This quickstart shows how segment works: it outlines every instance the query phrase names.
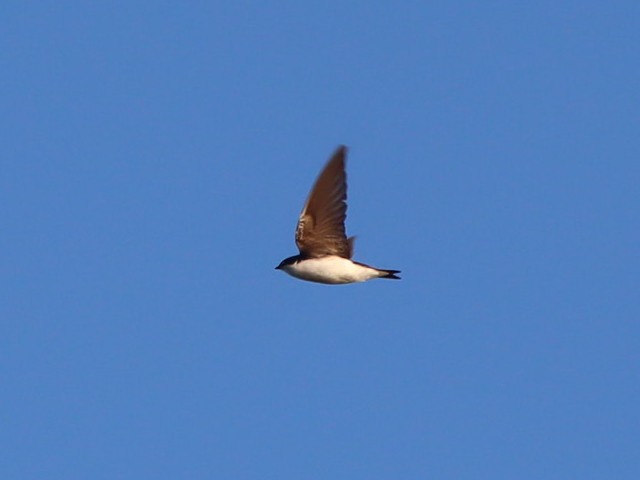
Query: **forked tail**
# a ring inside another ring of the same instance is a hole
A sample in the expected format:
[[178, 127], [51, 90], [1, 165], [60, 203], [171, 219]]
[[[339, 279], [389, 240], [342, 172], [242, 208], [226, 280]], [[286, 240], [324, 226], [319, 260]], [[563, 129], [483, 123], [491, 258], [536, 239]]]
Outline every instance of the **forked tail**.
[[398, 270], [391, 270], [377, 269], [379, 273], [379, 278], [396, 279], [400, 279], [402, 278], [396, 275], [397, 274], [402, 272]]

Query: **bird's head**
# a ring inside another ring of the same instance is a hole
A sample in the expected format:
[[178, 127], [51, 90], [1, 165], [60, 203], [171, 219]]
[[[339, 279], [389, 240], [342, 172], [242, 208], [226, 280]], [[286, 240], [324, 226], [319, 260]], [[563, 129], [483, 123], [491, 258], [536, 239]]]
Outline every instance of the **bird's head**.
[[300, 258], [300, 257], [301, 256], [297, 255], [296, 256], [292, 256], [285, 259], [280, 262], [280, 264], [274, 269], [285, 270], [287, 266], [295, 264]]

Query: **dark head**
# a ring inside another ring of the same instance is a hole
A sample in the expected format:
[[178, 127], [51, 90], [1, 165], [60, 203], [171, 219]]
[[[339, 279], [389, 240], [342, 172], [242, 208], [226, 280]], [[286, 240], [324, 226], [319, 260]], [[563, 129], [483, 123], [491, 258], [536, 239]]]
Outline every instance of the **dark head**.
[[300, 258], [300, 255], [297, 255], [286, 258], [274, 269], [282, 269], [287, 266], [295, 264]]

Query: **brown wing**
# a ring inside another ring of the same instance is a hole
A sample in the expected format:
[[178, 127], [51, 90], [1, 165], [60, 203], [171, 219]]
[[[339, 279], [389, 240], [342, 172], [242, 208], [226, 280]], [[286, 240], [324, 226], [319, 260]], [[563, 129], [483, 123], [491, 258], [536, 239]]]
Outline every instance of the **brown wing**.
[[336, 255], [346, 258], [351, 258], [352, 252], [352, 241], [347, 239], [345, 229], [347, 188], [345, 166], [346, 146], [339, 146], [319, 176], [315, 183], [300, 215], [295, 236], [297, 245], [302, 256], [315, 257], [327, 255]]

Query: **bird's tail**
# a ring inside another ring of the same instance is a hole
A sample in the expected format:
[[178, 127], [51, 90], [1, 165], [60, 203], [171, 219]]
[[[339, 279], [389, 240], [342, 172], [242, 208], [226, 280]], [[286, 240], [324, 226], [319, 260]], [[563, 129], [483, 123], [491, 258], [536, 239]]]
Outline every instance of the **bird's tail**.
[[402, 272], [398, 270], [393, 270], [377, 269], [379, 274], [379, 278], [396, 279], [401, 279], [401, 277], [400, 277], [395, 274], [400, 273]]

